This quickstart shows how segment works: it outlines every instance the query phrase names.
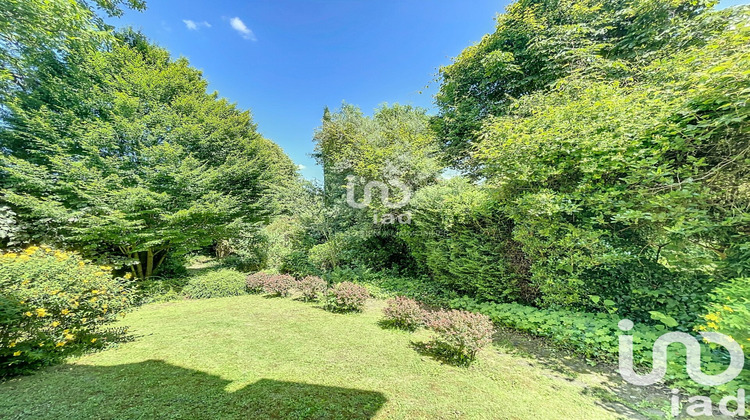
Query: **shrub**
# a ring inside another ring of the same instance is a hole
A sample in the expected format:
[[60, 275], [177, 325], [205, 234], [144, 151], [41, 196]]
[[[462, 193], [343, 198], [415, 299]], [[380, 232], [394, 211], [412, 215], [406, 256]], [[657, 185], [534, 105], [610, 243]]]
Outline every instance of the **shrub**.
[[263, 291], [268, 294], [275, 296], [288, 296], [291, 290], [295, 285], [295, 279], [289, 275], [283, 274], [275, 274], [275, 275], [266, 276], [263, 287]]
[[729, 336], [746, 347], [750, 344], [750, 304], [750, 278], [738, 278], [730, 281], [714, 290], [712, 294], [713, 302], [709, 306], [709, 313], [703, 316], [706, 324], [696, 327], [702, 331], [716, 331]]
[[407, 330], [413, 331], [424, 325], [425, 319], [425, 313], [417, 301], [404, 297], [397, 297], [388, 301], [385, 309], [384, 307], [384, 322], [388, 325]]
[[53, 363], [72, 353], [100, 347], [123, 331], [102, 328], [114, 320], [131, 306], [136, 296], [128, 278], [113, 278], [111, 267], [95, 265], [76, 254], [33, 246], [18, 254], [9, 252], [0, 256], [0, 377], [25, 373], [35, 368]]
[[245, 280], [243, 274], [232, 269], [219, 269], [221, 270], [210, 271], [196, 276], [189, 279], [188, 284], [184, 287], [183, 292], [185, 296], [196, 299], [233, 296], [238, 296], [245, 293]]
[[457, 362], [467, 364], [474, 360], [478, 351], [492, 342], [492, 335], [494, 331], [494, 325], [488, 316], [472, 312], [457, 310], [441, 310], [430, 314], [427, 318], [426, 325], [438, 335], [429, 345], [430, 350], [440, 355]]
[[326, 309], [334, 312], [344, 312], [361, 311], [370, 295], [365, 287], [347, 281], [335, 285], [327, 292]]
[[263, 272], [258, 272], [253, 274], [248, 275], [246, 279], [246, 288], [249, 293], [259, 293], [263, 292], [266, 281], [272, 274], [267, 273]]
[[327, 282], [319, 277], [315, 276], [307, 276], [297, 282], [297, 288], [301, 291], [303, 299], [307, 301], [311, 301], [318, 300], [325, 292], [327, 288]]

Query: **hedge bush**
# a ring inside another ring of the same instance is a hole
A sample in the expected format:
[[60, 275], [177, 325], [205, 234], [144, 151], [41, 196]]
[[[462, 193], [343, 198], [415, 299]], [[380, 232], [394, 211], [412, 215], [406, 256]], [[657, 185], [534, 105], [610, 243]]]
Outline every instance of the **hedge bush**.
[[428, 348], [433, 352], [450, 360], [462, 364], [468, 364], [475, 360], [477, 352], [491, 343], [494, 330], [494, 325], [488, 316], [478, 313], [459, 310], [441, 310], [428, 314], [426, 322], [427, 327], [436, 333], [436, 337], [428, 344]]
[[294, 287], [296, 282], [294, 278], [285, 274], [268, 275], [265, 279], [263, 287], [263, 291], [267, 294], [275, 296], [288, 296]]
[[25, 373], [35, 368], [57, 362], [69, 354], [93, 348], [100, 348], [109, 340], [116, 338], [123, 331], [103, 328], [131, 307], [136, 296], [129, 279], [112, 277], [112, 267], [95, 265], [76, 254], [33, 246], [19, 254], [11, 252], [0, 255], [0, 377]]
[[308, 301], [315, 301], [325, 294], [327, 287], [327, 282], [319, 277], [315, 276], [307, 276], [297, 282], [297, 287], [302, 294], [303, 300]]
[[259, 293], [263, 292], [264, 287], [266, 283], [267, 278], [273, 275], [268, 273], [262, 272], [259, 272], [248, 275], [246, 279], [246, 288], [249, 293]]
[[185, 296], [196, 299], [235, 296], [244, 295], [246, 290], [245, 277], [242, 273], [232, 269], [221, 269], [214, 271], [210, 271], [190, 278], [187, 284], [182, 291]]
[[360, 285], [346, 281], [335, 285], [329, 289], [326, 298], [326, 302], [325, 306], [327, 310], [334, 312], [347, 312], [362, 311], [366, 302], [370, 295], [367, 289]]
[[387, 300], [387, 305], [384, 309], [384, 322], [386, 325], [411, 331], [413, 331], [424, 325], [426, 317], [426, 313], [417, 301], [409, 298], [399, 296], [393, 299]]

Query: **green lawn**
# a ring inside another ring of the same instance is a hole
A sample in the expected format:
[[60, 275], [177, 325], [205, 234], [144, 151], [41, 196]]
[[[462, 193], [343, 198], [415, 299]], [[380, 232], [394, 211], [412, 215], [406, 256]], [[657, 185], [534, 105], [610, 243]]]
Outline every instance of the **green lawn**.
[[378, 327], [382, 302], [372, 301], [364, 313], [343, 315], [326, 312], [316, 306], [288, 299], [272, 299], [256, 296], [226, 298], [155, 304], [143, 307], [123, 319], [136, 338], [115, 348], [85, 356], [68, 363], [0, 384], [0, 418], [86, 419], [91, 418], [357, 418], [598, 419], [619, 418], [588, 380], [562, 376], [532, 358], [512, 353], [500, 346], [484, 351], [477, 362], [468, 368], [446, 365], [416, 352], [413, 345], [429, 337], [425, 331], [412, 334]]

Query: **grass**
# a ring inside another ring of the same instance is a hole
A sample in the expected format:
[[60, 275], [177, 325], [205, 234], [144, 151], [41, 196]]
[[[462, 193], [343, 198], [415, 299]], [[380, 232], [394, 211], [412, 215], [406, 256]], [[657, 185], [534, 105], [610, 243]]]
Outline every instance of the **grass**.
[[426, 331], [412, 333], [378, 327], [383, 302], [371, 301], [363, 314], [332, 314], [312, 305], [289, 299], [274, 299], [250, 296], [174, 302], [148, 305], [127, 316], [122, 324], [128, 325], [135, 339], [103, 352], [87, 355], [28, 377], [16, 378], [0, 384], [0, 419], [27, 418], [187, 418], [194, 419], [239, 418], [401, 419], [408, 418], [442, 419], [457, 418], [484, 419], [606, 419], [622, 417], [584, 381], [562, 377], [532, 359], [497, 346], [480, 354], [479, 361], [467, 368], [447, 365], [414, 351], [413, 346], [429, 337]]

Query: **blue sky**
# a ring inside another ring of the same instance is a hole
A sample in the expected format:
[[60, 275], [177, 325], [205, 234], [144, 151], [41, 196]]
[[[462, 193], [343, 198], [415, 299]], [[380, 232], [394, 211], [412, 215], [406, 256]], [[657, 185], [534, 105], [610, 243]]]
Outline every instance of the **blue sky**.
[[[494, 30], [494, 18], [511, 1], [467, 0], [268, 0], [245, 1], [214, 0], [149, 0], [145, 12], [127, 11], [123, 17], [108, 21], [115, 26], [131, 26], [144, 32], [150, 39], [171, 52], [174, 57], [186, 56], [194, 66], [202, 70], [212, 89], [245, 109], [250, 109], [261, 133], [281, 146], [296, 164], [302, 165], [301, 174], [307, 178], [322, 178], [322, 172], [309, 155], [313, 149], [312, 136], [326, 105], [335, 110], [344, 101], [360, 106], [366, 114], [382, 103], [399, 103], [432, 108], [432, 99], [437, 87], [434, 81], [439, 66], [448, 64], [462, 49], [480, 40], [483, 35]], [[748, 0], [723, 0], [721, 5], [745, 4]]]

